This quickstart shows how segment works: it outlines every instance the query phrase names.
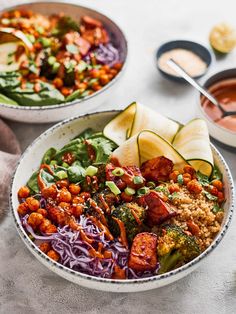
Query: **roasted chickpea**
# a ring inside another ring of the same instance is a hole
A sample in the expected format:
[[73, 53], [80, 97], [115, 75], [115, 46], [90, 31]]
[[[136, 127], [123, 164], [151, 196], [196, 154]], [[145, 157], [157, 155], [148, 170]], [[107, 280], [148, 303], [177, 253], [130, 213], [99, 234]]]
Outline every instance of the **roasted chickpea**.
[[70, 203], [64, 202], [60, 202], [58, 205], [58, 207], [64, 210], [68, 211], [70, 208]]
[[26, 203], [27, 203], [30, 210], [33, 211], [37, 211], [40, 207], [40, 202], [33, 197], [30, 197], [26, 198]]
[[69, 191], [72, 193], [70, 194], [76, 195], [80, 193], [81, 189], [82, 188], [78, 185], [72, 183], [72, 184], [69, 185]]
[[71, 194], [66, 188], [62, 188], [58, 193], [58, 198], [57, 196], [58, 202], [63, 202], [70, 203], [71, 201]]
[[72, 200], [72, 203], [75, 204], [84, 204], [85, 201], [83, 197], [78, 196], [74, 196]]
[[108, 75], [106, 74], [102, 75], [101, 75], [99, 79], [99, 80], [101, 84], [101, 85], [105, 85], [110, 81]]
[[53, 80], [53, 85], [57, 88], [59, 89], [60, 88], [63, 86], [63, 80], [60, 78], [58, 77]]
[[18, 210], [19, 215], [23, 216], [27, 214], [29, 207], [28, 209], [28, 204], [25, 202], [18, 205], [18, 207], [17, 212]]
[[219, 203], [222, 203], [225, 199], [224, 193], [222, 192], [218, 192], [218, 196], [217, 194]]
[[224, 190], [223, 189], [223, 183], [219, 180], [213, 180], [212, 183], [212, 185], [218, 189], [220, 191]]
[[23, 186], [19, 189], [18, 193], [18, 197], [21, 198], [26, 198], [30, 195], [30, 191], [28, 187], [27, 186]]
[[212, 195], [217, 196], [218, 196], [218, 190], [215, 186], [209, 185], [207, 188], [207, 189]]
[[69, 96], [73, 91], [73, 89], [71, 88], [66, 87], [62, 87], [60, 90], [63, 95], [65, 96]]
[[192, 180], [187, 183], [187, 189], [192, 193], [198, 194], [201, 193], [202, 189], [202, 187], [200, 183], [195, 179]]
[[128, 195], [124, 192], [122, 192], [121, 195], [121, 199], [126, 202], [131, 202], [133, 198], [133, 196], [132, 195]]
[[44, 242], [42, 243], [41, 243], [39, 247], [42, 252], [47, 253], [50, 249], [51, 251], [51, 246], [49, 242]]
[[30, 226], [34, 229], [35, 229], [43, 222], [44, 218], [42, 215], [43, 214], [33, 212], [33, 213], [30, 214], [27, 221]]
[[57, 231], [57, 227], [55, 225], [51, 224], [47, 226], [45, 230], [45, 233], [48, 234], [56, 233]]
[[77, 218], [82, 214], [84, 209], [83, 205], [74, 205], [72, 208], [72, 212], [75, 217]]
[[47, 217], [47, 213], [48, 214], [46, 209], [42, 208], [40, 208], [37, 210], [37, 214], [38, 213], [42, 214], [43, 217]]
[[174, 171], [171, 173], [170, 172], [169, 179], [174, 181], [176, 183], [177, 182], [177, 178], [180, 173], [180, 172], [176, 170]]
[[180, 187], [176, 184], [171, 184], [171, 186], [170, 184], [168, 188], [169, 190], [169, 191], [171, 194], [175, 192], [179, 192], [180, 191]]
[[91, 195], [89, 192], [83, 192], [78, 196], [82, 197], [85, 201], [92, 196]]
[[91, 77], [93, 78], [97, 78], [101, 75], [100, 74], [98, 69], [92, 69], [90, 72]]
[[196, 172], [193, 167], [189, 165], [185, 165], [183, 169], [184, 173], [186, 173], [190, 174], [192, 178], [194, 177]]
[[183, 176], [183, 181], [184, 185], [187, 185], [192, 179], [190, 174], [188, 173], [184, 173]]
[[69, 185], [69, 181], [66, 179], [62, 179], [64, 180], [60, 180], [56, 182], [57, 187], [59, 188], [68, 187]]
[[50, 185], [52, 186], [43, 189], [42, 192], [42, 196], [47, 199], [49, 198], [53, 199], [56, 199], [58, 191], [57, 192], [57, 188], [55, 184]]
[[42, 233], [46, 233], [46, 231], [48, 227], [49, 226], [51, 225], [51, 221], [49, 219], [43, 218], [43, 219], [39, 227], [39, 229]]
[[51, 249], [51, 251], [50, 249], [47, 253], [47, 256], [51, 258], [52, 259], [57, 262], [58, 261], [60, 257], [58, 253], [55, 251]]
[[115, 64], [114, 64], [113, 68], [119, 71], [120, 71], [123, 65], [122, 63], [117, 63]]

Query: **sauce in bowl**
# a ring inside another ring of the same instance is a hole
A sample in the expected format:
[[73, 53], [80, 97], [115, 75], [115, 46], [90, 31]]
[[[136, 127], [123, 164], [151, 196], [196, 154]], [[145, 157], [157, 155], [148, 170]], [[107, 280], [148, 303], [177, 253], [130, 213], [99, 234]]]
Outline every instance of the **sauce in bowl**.
[[[226, 79], [213, 84], [208, 89], [211, 93], [221, 104], [224, 109], [228, 111], [236, 111], [236, 78], [232, 78]], [[222, 112], [214, 105], [207, 99], [202, 95], [201, 100], [202, 106], [205, 112], [210, 119], [220, 126], [233, 132], [236, 132], [236, 115], [232, 116], [229, 116], [222, 118]]]

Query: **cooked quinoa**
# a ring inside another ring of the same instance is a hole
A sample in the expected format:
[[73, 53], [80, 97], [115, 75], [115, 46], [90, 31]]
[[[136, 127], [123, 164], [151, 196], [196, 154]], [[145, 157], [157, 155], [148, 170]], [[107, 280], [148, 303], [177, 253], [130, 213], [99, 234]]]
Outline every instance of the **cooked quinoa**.
[[222, 222], [225, 212], [221, 211], [215, 214], [212, 211], [214, 205], [214, 201], [209, 200], [204, 193], [205, 190], [198, 194], [194, 194], [189, 191], [185, 185], [180, 186], [180, 191], [176, 193], [176, 197], [172, 199], [172, 203], [176, 206], [177, 215], [171, 219], [171, 222], [181, 227], [187, 231], [189, 228], [187, 224], [188, 221], [191, 221], [199, 227], [199, 233], [196, 238], [199, 245], [202, 250], [206, 249], [212, 242], [216, 235], [220, 231]]

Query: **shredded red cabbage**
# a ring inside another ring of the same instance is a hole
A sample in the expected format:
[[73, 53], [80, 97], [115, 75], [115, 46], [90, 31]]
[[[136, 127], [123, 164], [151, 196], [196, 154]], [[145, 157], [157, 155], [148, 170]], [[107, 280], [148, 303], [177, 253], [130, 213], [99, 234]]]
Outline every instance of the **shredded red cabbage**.
[[[112, 66], [120, 61], [119, 58], [119, 51], [110, 43], [106, 44], [100, 44], [99, 47], [92, 52], [95, 56], [97, 61], [102, 64], [106, 64], [107, 65]], [[89, 62], [91, 57], [91, 55], [89, 54], [83, 59], [87, 62]]]
[[[110, 241], [106, 240], [104, 233], [87, 217], [81, 215], [78, 222], [82, 227], [88, 237], [94, 240], [92, 244], [87, 243], [81, 239], [80, 231], [74, 231], [67, 225], [61, 228], [58, 227], [58, 232], [51, 235], [39, 235], [35, 233], [31, 226], [27, 223], [28, 215], [25, 215], [22, 220], [22, 224], [28, 233], [29, 233], [34, 237], [36, 241], [43, 242], [49, 241], [52, 247], [60, 256], [59, 262], [63, 265], [71, 269], [84, 273], [98, 277], [107, 278], [111, 278], [114, 271], [114, 267], [117, 265], [126, 272], [126, 278], [133, 279], [147, 277], [155, 275], [158, 269], [158, 264], [155, 270], [142, 273], [135, 273], [132, 269], [128, 268], [128, 264], [129, 250], [124, 247], [118, 240]], [[99, 243], [103, 243], [103, 249], [111, 252], [111, 258], [100, 258], [91, 256], [89, 250], [93, 248], [97, 251]]]

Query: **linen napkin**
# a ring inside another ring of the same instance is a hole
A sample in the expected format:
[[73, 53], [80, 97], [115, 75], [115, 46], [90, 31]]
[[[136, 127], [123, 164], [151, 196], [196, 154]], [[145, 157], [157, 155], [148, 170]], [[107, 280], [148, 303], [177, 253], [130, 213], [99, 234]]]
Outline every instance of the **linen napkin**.
[[0, 221], [3, 217], [4, 213], [6, 213], [8, 209], [8, 202], [10, 183], [12, 174], [15, 168], [16, 164], [21, 152], [19, 143], [16, 137], [10, 128], [0, 119]]

